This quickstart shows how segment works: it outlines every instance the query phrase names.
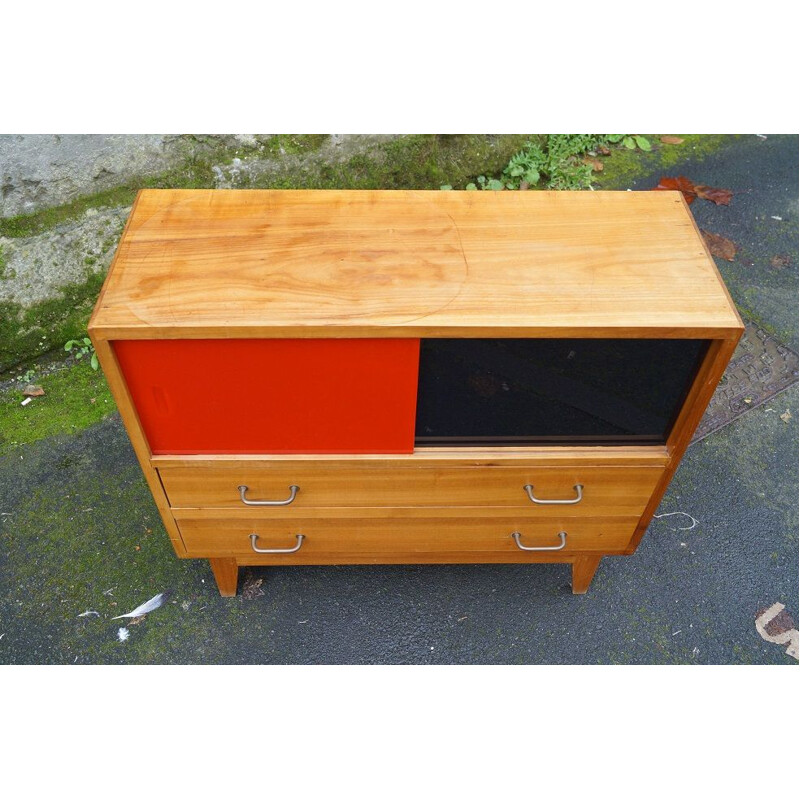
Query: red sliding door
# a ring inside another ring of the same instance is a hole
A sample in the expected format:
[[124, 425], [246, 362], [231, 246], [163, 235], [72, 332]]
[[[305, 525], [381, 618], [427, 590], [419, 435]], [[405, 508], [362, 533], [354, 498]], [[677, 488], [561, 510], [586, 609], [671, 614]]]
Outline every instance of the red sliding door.
[[114, 348], [153, 454], [398, 453], [413, 452], [419, 353], [419, 339], [227, 339], [223, 340], [127, 340], [114, 342]]

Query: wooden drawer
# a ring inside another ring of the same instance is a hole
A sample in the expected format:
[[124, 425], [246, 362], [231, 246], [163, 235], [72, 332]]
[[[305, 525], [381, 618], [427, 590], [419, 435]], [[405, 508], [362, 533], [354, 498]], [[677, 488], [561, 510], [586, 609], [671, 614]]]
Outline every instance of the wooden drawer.
[[[160, 468], [159, 473], [171, 505], [175, 508], [245, 508], [238, 486], [247, 486], [245, 499], [285, 501], [291, 497], [291, 486], [299, 487], [291, 504], [269, 508], [290, 508], [302, 513], [302, 508], [335, 507], [460, 506], [464, 507], [501, 506], [524, 508], [533, 515], [546, 516], [556, 513], [571, 516], [640, 516], [663, 472], [661, 467], [605, 467], [587, 466], [543, 467], [472, 467], [383, 469], [379, 467], [327, 467], [323, 466], [235, 463], [225, 466]], [[529, 499], [525, 486], [532, 486], [531, 495], [540, 500], [573, 500], [577, 498], [576, 485], [582, 485], [580, 502], [566, 504], [536, 504]]]
[[[412, 562], [461, 560], [522, 562], [545, 555], [568, 556], [575, 553], [621, 553], [627, 547], [639, 519], [611, 517], [593, 521], [576, 518], [555, 517], [533, 520], [517, 513], [486, 509], [480, 514], [452, 509], [352, 509], [352, 516], [345, 516], [343, 510], [331, 508], [326, 516], [270, 519], [257, 518], [198, 516], [177, 519], [188, 557], [235, 557], [240, 561], [249, 558], [255, 563], [315, 564], [365, 561], [379, 563], [381, 557]], [[251, 534], [257, 534], [256, 548], [295, 548], [300, 533], [304, 537], [299, 549], [290, 553], [260, 555], [253, 548]], [[519, 531], [521, 544], [527, 547], [560, 547], [560, 531], [566, 532], [565, 547], [557, 549], [530, 551], [518, 548], [511, 533]], [[470, 559], [448, 558], [458, 553], [474, 555]]]

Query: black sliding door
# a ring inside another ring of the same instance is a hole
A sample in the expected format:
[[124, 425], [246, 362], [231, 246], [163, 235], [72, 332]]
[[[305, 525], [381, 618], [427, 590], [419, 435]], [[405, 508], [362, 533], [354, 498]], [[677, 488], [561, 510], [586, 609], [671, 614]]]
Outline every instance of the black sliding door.
[[423, 339], [421, 345], [416, 430], [417, 446], [540, 444], [664, 444], [707, 348], [707, 340], [667, 339]]

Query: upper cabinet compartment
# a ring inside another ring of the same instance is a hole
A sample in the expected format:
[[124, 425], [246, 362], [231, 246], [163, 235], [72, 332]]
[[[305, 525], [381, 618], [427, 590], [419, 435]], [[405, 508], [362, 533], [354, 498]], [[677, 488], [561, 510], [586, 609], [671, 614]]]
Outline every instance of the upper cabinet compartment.
[[664, 444], [708, 346], [705, 340], [679, 339], [431, 339], [421, 343], [416, 445], [631, 444]]
[[664, 443], [708, 341], [737, 340], [743, 326], [679, 192], [450, 192], [432, 191], [144, 190], [139, 193], [88, 328], [105, 370], [109, 364], [111, 343], [153, 454], [411, 453], [416, 446], [450, 443]]

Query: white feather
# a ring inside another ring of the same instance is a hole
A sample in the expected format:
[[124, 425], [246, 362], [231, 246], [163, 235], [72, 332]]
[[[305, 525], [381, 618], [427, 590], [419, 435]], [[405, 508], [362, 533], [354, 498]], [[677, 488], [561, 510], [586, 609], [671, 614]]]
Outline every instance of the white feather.
[[167, 597], [167, 593], [165, 591], [164, 593], [160, 593], [136, 608], [131, 612], [114, 617], [112, 620], [123, 618], [132, 618], [142, 616], [160, 607], [165, 601]]
[[82, 617], [95, 616], [100, 617], [101, 615], [96, 611], [92, 610], [88, 610], [78, 615], [78, 617]]
[[129, 638], [130, 634], [127, 628], [121, 627], [118, 630], [118, 638], [120, 642], [124, 642]]

